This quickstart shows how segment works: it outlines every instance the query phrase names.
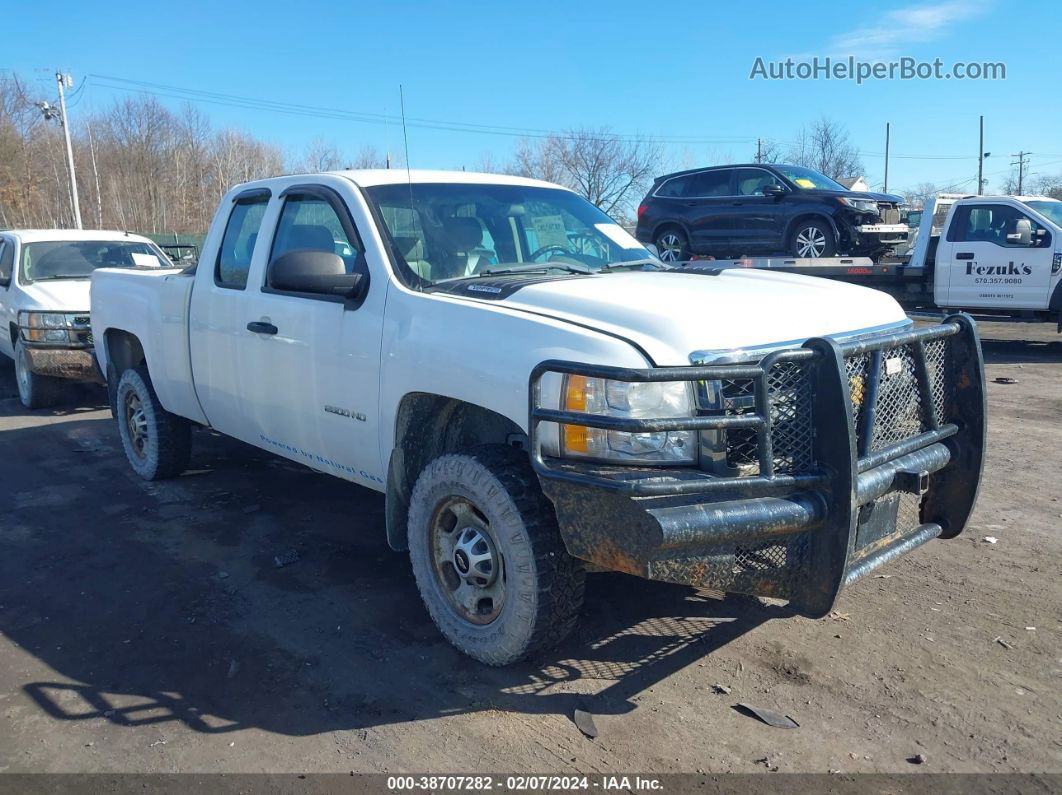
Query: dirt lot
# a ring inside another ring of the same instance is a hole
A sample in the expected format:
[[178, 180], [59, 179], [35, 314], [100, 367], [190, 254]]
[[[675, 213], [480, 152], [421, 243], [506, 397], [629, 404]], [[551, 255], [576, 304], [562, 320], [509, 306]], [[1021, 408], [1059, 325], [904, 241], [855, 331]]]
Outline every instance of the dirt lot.
[[[1062, 771], [1062, 535], [1062, 339], [1049, 327], [983, 325], [989, 377], [1016, 377], [1018, 385], [990, 384], [990, 453], [974, 525], [958, 540], [933, 542], [846, 591], [835, 617], [817, 621], [786, 617], [784, 610], [737, 597], [718, 602], [688, 589], [613, 575], [593, 575], [579, 632], [545, 660], [501, 670], [484, 668], [458, 654], [438, 636], [420, 603], [405, 556], [390, 552], [383, 537], [382, 497], [207, 432], [197, 433], [193, 470], [175, 481], [145, 485], [129, 471], [100, 391], [88, 389], [61, 411], [28, 413], [19, 406], [9, 362], [0, 368], [0, 771], [409, 771], [454, 772], [741, 771]], [[732, 709], [742, 701], [793, 715], [800, 729], [772, 729]], [[577, 706], [597, 714], [598, 740], [584, 738], [569, 718]], [[273, 558], [294, 549], [297, 562], [278, 569]]]

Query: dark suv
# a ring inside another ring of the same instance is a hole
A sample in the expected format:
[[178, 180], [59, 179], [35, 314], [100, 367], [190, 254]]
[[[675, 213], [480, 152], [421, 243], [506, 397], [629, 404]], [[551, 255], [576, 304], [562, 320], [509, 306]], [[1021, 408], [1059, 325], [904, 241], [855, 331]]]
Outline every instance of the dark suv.
[[659, 176], [638, 209], [636, 236], [642, 242], [655, 244], [663, 261], [688, 260], [692, 254], [731, 257], [749, 255], [786, 254], [798, 257], [819, 257], [846, 254], [874, 256], [906, 240], [909, 228], [900, 221], [900, 196], [850, 191], [833, 180], [813, 170], [798, 166], [774, 164], [746, 164], [690, 170]]

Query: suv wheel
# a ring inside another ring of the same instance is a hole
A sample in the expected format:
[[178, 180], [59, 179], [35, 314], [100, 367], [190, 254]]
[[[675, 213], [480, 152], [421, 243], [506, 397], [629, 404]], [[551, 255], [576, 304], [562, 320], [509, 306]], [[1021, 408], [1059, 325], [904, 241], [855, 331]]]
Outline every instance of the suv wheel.
[[408, 537], [410, 558], [417, 585], [431, 618], [447, 640], [465, 654], [490, 665], [506, 665], [559, 642], [573, 627], [582, 603], [585, 574], [582, 565], [565, 551], [552, 507], [540, 489], [525, 453], [503, 446], [486, 446], [463, 453], [444, 455], [430, 462], [420, 475], [413, 490], [409, 512]]
[[658, 233], [655, 243], [657, 247], [660, 260], [667, 262], [681, 262], [689, 259], [689, 244], [685, 233], [675, 228], [667, 228]]
[[815, 220], [808, 220], [798, 223], [791, 236], [790, 253], [797, 257], [826, 257], [833, 256], [836, 251], [836, 241], [833, 231], [827, 223]]

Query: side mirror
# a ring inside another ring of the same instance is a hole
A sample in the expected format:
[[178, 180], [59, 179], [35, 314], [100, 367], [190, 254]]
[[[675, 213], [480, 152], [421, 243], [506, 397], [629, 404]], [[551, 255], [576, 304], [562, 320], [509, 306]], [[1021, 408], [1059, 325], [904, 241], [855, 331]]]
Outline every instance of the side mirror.
[[653, 243], [645, 244], [645, 247], [654, 257], [659, 258], [659, 250], [657, 246]]
[[1027, 219], [1018, 219], [1015, 225], [1015, 232], [1006, 235], [1007, 242], [1019, 246], [1024, 246], [1028, 247], [1033, 245], [1033, 238], [1032, 223]]
[[784, 187], [778, 184], [770, 184], [772, 185], [767, 185], [762, 188], [762, 192], [764, 196], [772, 197], [776, 198], [782, 196], [786, 192]]
[[320, 250], [301, 249], [288, 252], [274, 259], [267, 268], [267, 285], [274, 290], [346, 297], [355, 297], [366, 275], [358, 272], [348, 274], [343, 259], [334, 253]]

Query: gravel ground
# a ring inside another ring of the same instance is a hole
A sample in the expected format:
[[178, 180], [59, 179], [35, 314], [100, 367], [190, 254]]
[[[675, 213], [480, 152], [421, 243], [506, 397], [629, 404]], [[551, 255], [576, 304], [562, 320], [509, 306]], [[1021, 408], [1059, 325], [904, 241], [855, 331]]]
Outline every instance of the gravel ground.
[[[1062, 489], [1057, 485], [1062, 466], [1062, 339], [1048, 326], [984, 324], [989, 379], [1009, 375], [1017, 384], [989, 383], [991, 450], [973, 526], [959, 539], [933, 542], [846, 591], [833, 617], [817, 621], [788, 617], [781, 608], [615, 575], [592, 575], [583, 620], [575, 636], [545, 658], [499, 671], [465, 659], [439, 637], [420, 603], [405, 555], [390, 552], [383, 538], [383, 497], [205, 431], [196, 433], [193, 469], [177, 480], [146, 485], [128, 469], [101, 391], [84, 387], [60, 410], [30, 413], [20, 409], [9, 362], [0, 363], [0, 696], [0, 771], [584, 772], [1016, 772], [1062, 772], [1062, 583]], [[773, 729], [733, 709], [739, 701], [771, 708], [796, 718], [797, 730]], [[600, 736], [590, 741], [571, 722], [576, 707], [595, 713]], [[278, 569], [273, 558], [293, 551], [299, 560]]]

